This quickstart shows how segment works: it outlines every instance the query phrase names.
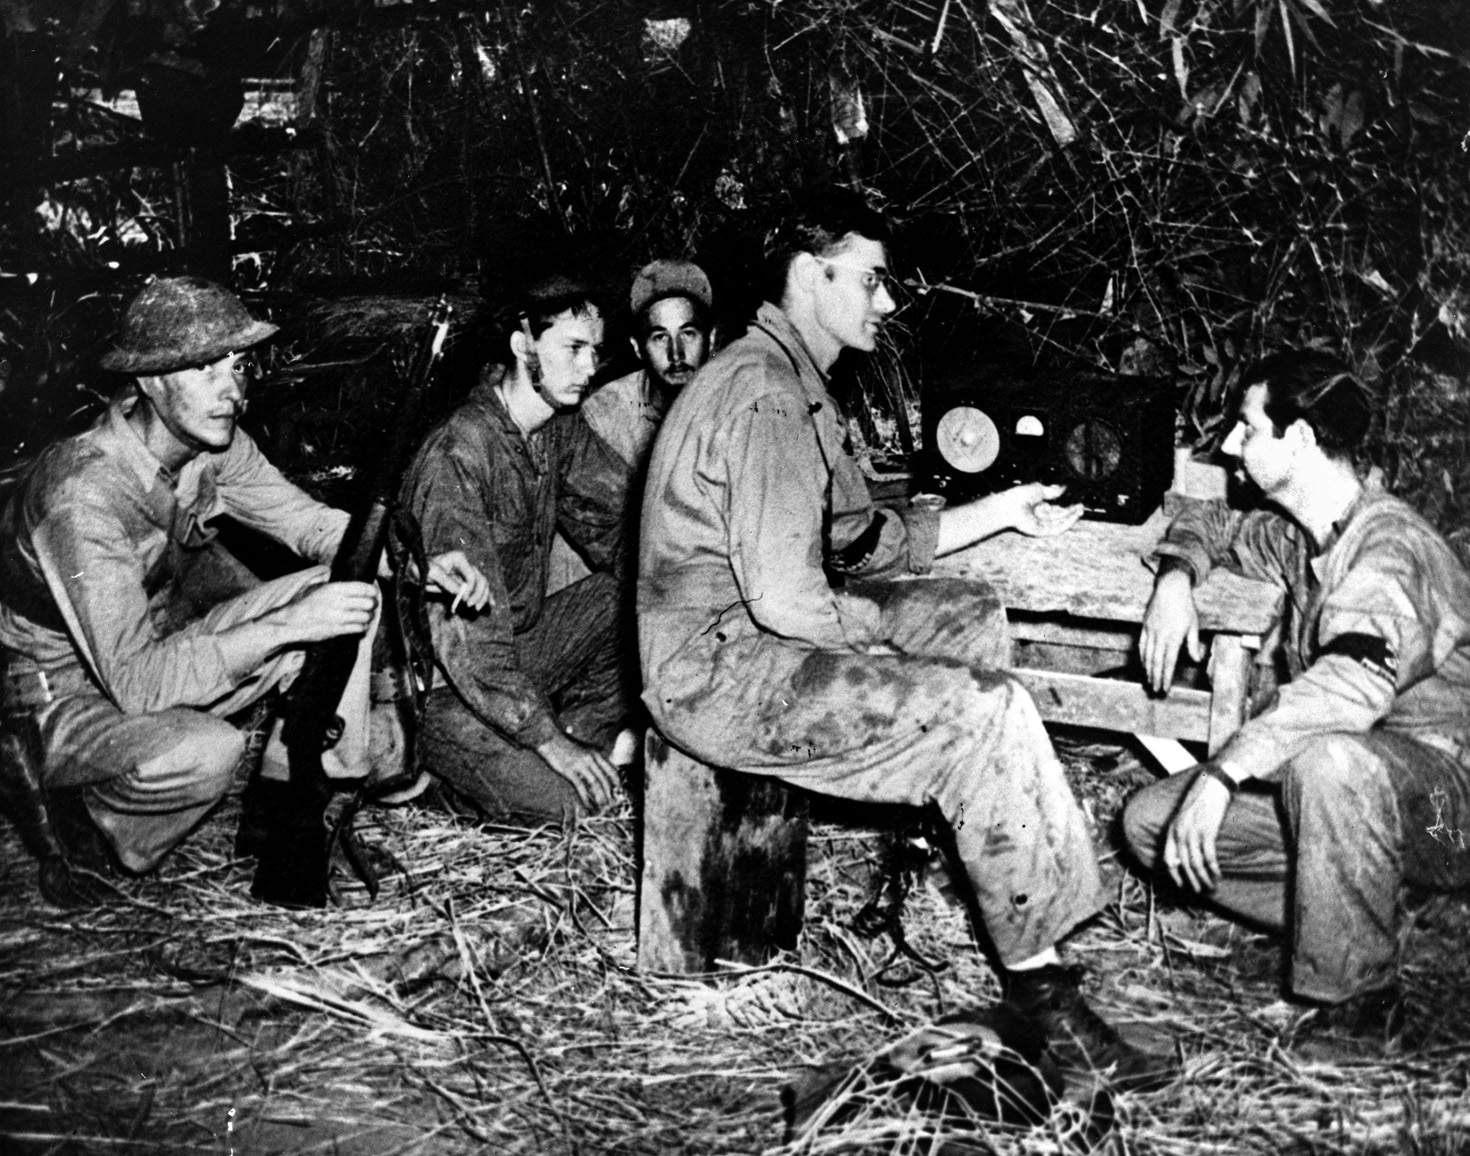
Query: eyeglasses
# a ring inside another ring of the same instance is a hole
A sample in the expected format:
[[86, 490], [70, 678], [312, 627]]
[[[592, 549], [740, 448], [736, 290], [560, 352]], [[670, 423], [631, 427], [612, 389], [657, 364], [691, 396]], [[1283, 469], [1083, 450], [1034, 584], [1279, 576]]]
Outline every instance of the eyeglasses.
[[817, 257], [819, 261], [826, 266], [859, 273], [860, 284], [870, 297], [876, 296], [880, 289], [888, 293], [891, 298], [895, 282], [886, 269], [879, 267], [871, 267], [827, 258]]

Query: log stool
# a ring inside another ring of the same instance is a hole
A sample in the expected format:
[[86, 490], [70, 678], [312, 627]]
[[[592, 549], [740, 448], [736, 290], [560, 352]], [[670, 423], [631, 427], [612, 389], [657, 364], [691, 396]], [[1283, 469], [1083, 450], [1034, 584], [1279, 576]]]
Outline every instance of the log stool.
[[645, 789], [642, 820], [642, 865], [638, 906], [638, 966], [646, 970], [686, 974], [713, 971], [717, 959], [759, 965], [779, 949], [794, 949], [803, 920], [808, 803], [805, 795], [772, 778], [707, 766], [672, 745], [650, 727], [645, 740]]

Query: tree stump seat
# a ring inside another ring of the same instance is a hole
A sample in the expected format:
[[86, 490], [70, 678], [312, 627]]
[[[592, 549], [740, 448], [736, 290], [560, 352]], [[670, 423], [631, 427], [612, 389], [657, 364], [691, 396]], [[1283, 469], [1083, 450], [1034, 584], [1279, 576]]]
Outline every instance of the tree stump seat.
[[808, 803], [805, 794], [773, 778], [709, 766], [671, 744], [651, 727], [645, 737], [645, 783], [641, 830], [641, 873], [638, 903], [638, 966], [644, 970], [681, 974], [710, 973], [719, 959], [755, 965], [765, 962], [778, 950], [795, 948], [803, 920]]

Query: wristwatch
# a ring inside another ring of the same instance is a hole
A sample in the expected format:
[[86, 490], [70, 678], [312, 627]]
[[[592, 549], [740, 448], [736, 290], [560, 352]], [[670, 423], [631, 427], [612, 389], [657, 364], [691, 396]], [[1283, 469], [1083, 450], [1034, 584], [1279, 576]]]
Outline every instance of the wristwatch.
[[1240, 789], [1240, 783], [1217, 763], [1213, 762], [1206, 762], [1201, 768], [1203, 774], [1223, 784], [1230, 794], [1233, 798]]

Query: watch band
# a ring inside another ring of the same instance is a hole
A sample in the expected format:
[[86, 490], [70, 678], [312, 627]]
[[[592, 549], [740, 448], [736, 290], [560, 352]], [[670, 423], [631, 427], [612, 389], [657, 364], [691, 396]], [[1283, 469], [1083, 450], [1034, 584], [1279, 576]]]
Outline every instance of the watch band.
[[1240, 790], [1240, 783], [1225, 771], [1218, 763], [1208, 762], [1203, 765], [1202, 770], [1203, 774], [1223, 784], [1227, 789], [1232, 797]]

